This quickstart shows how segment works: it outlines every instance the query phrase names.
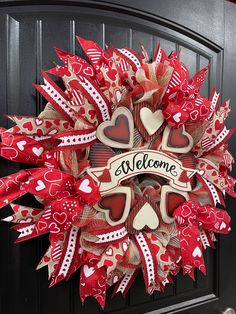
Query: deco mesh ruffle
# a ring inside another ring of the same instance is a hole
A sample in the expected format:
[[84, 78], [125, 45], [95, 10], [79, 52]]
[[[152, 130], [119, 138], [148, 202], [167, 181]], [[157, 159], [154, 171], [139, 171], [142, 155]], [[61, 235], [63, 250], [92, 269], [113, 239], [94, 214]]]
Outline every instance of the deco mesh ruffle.
[[[45, 84], [35, 86], [38, 91], [48, 102], [38, 117], [8, 116], [15, 124], [11, 129], [1, 129], [1, 156], [15, 162], [36, 165], [1, 179], [0, 192], [0, 206], [11, 205], [14, 214], [2, 220], [14, 223], [14, 229], [20, 232], [16, 243], [49, 233], [50, 246], [39, 263], [38, 269], [47, 265], [52, 286], [70, 275], [81, 267], [80, 280], [80, 295], [83, 303], [86, 297], [93, 296], [104, 307], [107, 288], [114, 285], [113, 295], [120, 292], [125, 296], [138, 272], [142, 271], [147, 292], [162, 291], [167, 283], [172, 283], [172, 279], [181, 269], [194, 279], [194, 268], [198, 269], [205, 274], [203, 250], [209, 247], [214, 248], [215, 233], [229, 233], [230, 216], [223, 209], [225, 192], [235, 197], [234, 186], [235, 180], [228, 175], [234, 160], [228, 150], [227, 141], [233, 131], [226, 128], [225, 121], [230, 112], [229, 100], [218, 107], [220, 95], [213, 89], [209, 99], [199, 93], [209, 67], [203, 69], [190, 79], [187, 67], [179, 60], [179, 56], [174, 52], [169, 56], [158, 46], [151, 62], [143, 46], [140, 55], [128, 48], [108, 48], [105, 52], [95, 42], [76, 37], [88, 57], [88, 61], [70, 53], [56, 49], [57, 56], [65, 63], [42, 73]], [[43, 209], [12, 203], [27, 192], [33, 194]], [[49, 74], [59, 76], [65, 85], [63, 90], [54, 82]]]

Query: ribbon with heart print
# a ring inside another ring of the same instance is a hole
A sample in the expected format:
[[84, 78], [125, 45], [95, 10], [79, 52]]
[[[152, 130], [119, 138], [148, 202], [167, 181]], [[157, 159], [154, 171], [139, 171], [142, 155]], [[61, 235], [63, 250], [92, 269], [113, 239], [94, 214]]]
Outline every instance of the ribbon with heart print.
[[143, 269], [143, 273], [146, 287], [146, 291], [151, 294], [154, 291], [160, 291], [163, 287], [163, 283], [167, 278], [167, 270], [172, 263], [169, 253], [159, 240], [154, 234], [151, 235], [147, 233], [141, 232], [134, 236], [134, 242], [137, 247], [142, 261]]
[[100, 199], [100, 195], [97, 184], [95, 182], [89, 175], [78, 181], [72, 176], [56, 169], [38, 168], [31, 169], [23, 170], [15, 174], [0, 179], [1, 184], [0, 189], [0, 207], [7, 205], [26, 193], [30, 193], [50, 202], [56, 199], [79, 196], [79, 203], [92, 205], [95, 204]]
[[82, 268], [80, 279], [80, 295], [82, 303], [84, 303], [86, 297], [92, 296], [98, 301], [102, 308], [104, 308], [105, 304], [106, 296], [106, 275], [105, 268], [103, 267], [95, 269], [94, 267], [89, 267], [89, 266], [85, 264]]
[[51, 286], [64, 279], [68, 279], [73, 272], [81, 265], [79, 261], [80, 257], [78, 253], [80, 245], [79, 244], [79, 221], [84, 220], [83, 213], [84, 206], [95, 204], [100, 198], [98, 188], [94, 181], [88, 176], [86, 176], [78, 182], [72, 176], [64, 174], [57, 170], [50, 170], [43, 168], [24, 170], [12, 178], [7, 177], [3, 182], [1, 193], [3, 193], [2, 199], [6, 193], [10, 196], [10, 199], [4, 200], [3, 204], [13, 200], [26, 193], [29, 192], [46, 200], [44, 210], [12, 204], [12, 208], [15, 214], [4, 219], [6, 221], [17, 223], [13, 228], [20, 233], [16, 242], [21, 242], [31, 238], [39, 236], [46, 233], [50, 233], [50, 238], [52, 254], [52, 259], [56, 253], [57, 261], [54, 266], [54, 271], [52, 275]]
[[[229, 151], [227, 141], [234, 131], [225, 127], [225, 120], [230, 113], [229, 100], [219, 106], [220, 94], [213, 89], [209, 98], [202, 96], [200, 90], [208, 70], [208, 65], [190, 79], [188, 69], [180, 60], [180, 54], [173, 52], [168, 57], [159, 44], [152, 59], [142, 45], [140, 55], [128, 47], [121, 48], [107, 47], [104, 51], [97, 43], [77, 36], [78, 41], [88, 60], [74, 54], [55, 48], [56, 53], [62, 63], [42, 72], [43, 84], [34, 86], [47, 102], [44, 109], [38, 116], [6, 115], [15, 125], [8, 129], [0, 128], [0, 156], [12, 161], [36, 166], [0, 178], [0, 207], [10, 204], [13, 213], [1, 220], [14, 223], [12, 229], [18, 232], [17, 243], [48, 233], [50, 245], [36, 268], [47, 267], [51, 286], [67, 279], [80, 268], [80, 295], [83, 304], [88, 296], [93, 296], [104, 309], [106, 298], [106, 290], [114, 285], [113, 296], [120, 293], [125, 297], [138, 273], [142, 271], [147, 294], [164, 290], [166, 284], [173, 283], [172, 276], [176, 276], [181, 269], [193, 278], [195, 266], [205, 273], [203, 250], [208, 247], [214, 248], [215, 233], [228, 233], [230, 218], [225, 210], [216, 208], [219, 204], [225, 208], [225, 192], [235, 197], [234, 187], [236, 180], [229, 176], [234, 160]], [[17, 204], [17, 199], [27, 193], [32, 194], [40, 205]], [[56, 75], [62, 82], [59, 88], [50, 75]]]
[[211, 105], [209, 99], [200, 95], [200, 88], [203, 83], [208, 70], [208, 66], [203, 69], [192, 78], [189, 81], [189, 72], [187, 68], [183, 63], [179, 61], [179, 57], [174, 51], [168, 58], [160, 45], [156, 52], [154, 60], [168, 64], [173, 68], [173, 73], [167, 88], [167, 90], [163, 98], [164, 109], [163, 112], [165, 118], [169, 125], [175, 128], [179, 127], [187, 122], [195, 122], [202, 121], [209, 117], [211, 113]]
[[179, 234], [180, 244], [182, 256], [182, 265], [184, 274], [188, 273], [187, 274], [194, 279], [194, 271], [195, 267], [196, 267], [205, 274], [205, 265], [203, 257], [202, 241], [200, 236], [200, 232], [202, 229], [206, 233], [213, 232], [227, 234], [230, 230], [229, 224], [230, 222], [230, 218], [227, 212], [223, 210], [214, 208], [209, 206], [201, 206], [191, 201], [187, 201], [180, 205], [174, 212], [174, 216], [176, 220]]

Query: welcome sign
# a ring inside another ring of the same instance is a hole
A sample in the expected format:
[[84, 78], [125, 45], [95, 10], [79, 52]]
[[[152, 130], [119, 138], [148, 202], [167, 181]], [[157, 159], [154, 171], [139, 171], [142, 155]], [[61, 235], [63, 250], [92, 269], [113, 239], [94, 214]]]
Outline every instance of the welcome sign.
[[148, 173], [160, 176], [167, 179], [169, 181], [170, 185], [179, 190], [190, 191], [191, 189], [190, 179], [196, 171], [195, 169], [184, 168], [181, 161], [164, 152], [152, 150], [135, 150], [115, 156], [109, 159], [105, 167], [101, 167], [91, 168], [87, 170], [88, 174], [95, 180], [97, 181], [101, 193], [105, 193], [110, 191], [116, 187], [119, 186], [122, 181], [134, 176], [141, 174]]

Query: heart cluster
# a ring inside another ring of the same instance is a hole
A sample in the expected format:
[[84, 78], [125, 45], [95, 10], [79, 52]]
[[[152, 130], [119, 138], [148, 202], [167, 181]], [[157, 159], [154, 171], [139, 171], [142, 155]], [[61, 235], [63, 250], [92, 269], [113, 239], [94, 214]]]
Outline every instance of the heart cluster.
[[[34, 86], [48, 102], [38, 117], [8, 116], [15, 124], [11, 129], [1, 129], [0, 155], [12, 161], [30, 164], [35, 166], [0, 179], [0, 207], [10, 205], [14, 212], [3, 221], [15, 223], [13, 229], [19, 232], [18, 242], [49, 233], [50, 245], [37, 267], [48, 267], [51, 286], [65, 279], [80, 268], [80, 294], [82, 302], [89, 296], [93, 296], [104, 308], [107, 288], [114, 285], [113, 296], [120, 292], [124, 297], [138, 274], [142, 270], [147, 292], [161, 291], [181, 269], [193, 279], [195, 267], [205, 274], [204, 251], [207, 247], [214, 248], [215, 233], [229, 233], [230, 218], [225, 208], [224, 197], [225, 193], [236, 196], [234, 191], [235, 179], [228, 175], [234, 161], [228, 149], [227, 141], [234, 131], [226, 128], [225, 121], [230, 112], [229, 101], [219, 106], [220, 95], [213, 89], [210, 98], [202, 97], [200, 90], [209, 67], [207, 67], [190, 79], [188, 70], [174, 51], [168, 57], [159, 45], [151, 61], [143, 46], [140, 54], [128, 48], [108, 48], [104, 51], [97, 43], [77, 37], [78, 41], [88, 58], [88, 62], [76, 55], [57, 49], [56, 53], [64, 64], [42, 72], [44, 84]], [[32, 193], [40, 204], [37, 209], [29, 205], [14, 203], [17, 199], [27, 193]], [[60, 77], [64, 85], [63, 90], [53, 81], [50, 74]]]

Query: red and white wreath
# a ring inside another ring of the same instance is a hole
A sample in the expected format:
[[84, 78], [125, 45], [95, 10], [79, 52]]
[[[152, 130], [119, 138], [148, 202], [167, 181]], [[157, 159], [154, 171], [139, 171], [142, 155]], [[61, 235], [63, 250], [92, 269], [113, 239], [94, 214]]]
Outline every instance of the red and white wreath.
[[[224, 207], [224, 193], [235, 196], [234, 188], [235, 180], [229, 176], [233, 161], [226, 142], [234, 131], [226, 128], [225, 121], [230, 111], [228, 100], [218, 108], [220, 94], [213, 90], [209, 99], [201, 96], [200, 92], [208, 67], [202, 70], [190, 79], [187, 67], [179, 60], [179, 56], [174, 52], [169, 56], [158, 46], [151, 62], [143, 46], [140, 55], [128, 48], [108, 48], [105, 52], [95, 42], [76, 37], [88, 57], [88, 61], [70, 53], [56, 49], [57, 54], [64, 64], [43, 72], [44, 84], [35, 86], [48, 102], [45, 108], [38, 117], [8, 116], [16, 125], [7, 130], [1, 129], [0, 155], [13, 161], [37, 165], [0, 179], [0, 207], [11, 204], [14, 214], [2, 220], [15, 223], [14, 229], [20, 233], [16, 242], [20, 242], [49, 232], [50, 246], [37, 267], [47, 266], [51, 280], [51, 286], [68, 277], [82, 266], [80, 277], [80, 293], [82, 301], [88, 296], [94, 296], [103, 308], [107, 288], [115, 284], [114, 294], [120, 292], [125, 296], [139, 271], [143, 272], [147, 292], [161, 291], [182, 268], [184, 273], [194, 278], [194, 268], [206, 273], [202, 249], [214, 247], [215, 233], [229, 233], [230, 218], [226, 211], [216, 206]], [[43, 209], [29, 207], [12, 203], [25, 193], [31, 193], [43, 205]], [[49, 74], [56, 75], [63, 80], [65, 91], [58, 87]]]

